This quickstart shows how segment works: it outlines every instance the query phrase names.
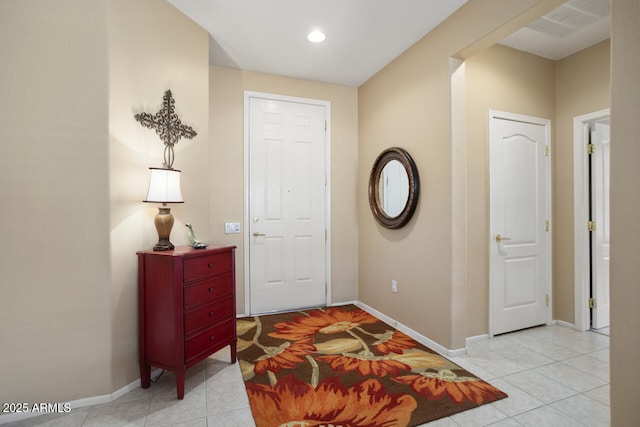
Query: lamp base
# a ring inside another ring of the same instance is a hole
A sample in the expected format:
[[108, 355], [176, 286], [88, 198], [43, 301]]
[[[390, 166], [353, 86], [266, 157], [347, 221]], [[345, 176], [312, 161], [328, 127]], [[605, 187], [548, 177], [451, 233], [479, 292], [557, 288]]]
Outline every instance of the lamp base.
[[170, 212], [170, 207], [163, 206], [159, 207], [159, 211], [154, 220], [157, 232], [158, 232], [159, 240], [153, 247], [153, 251], [165, 251], [174, 249], [174, 245], [169, 240], [170, 233], [174, 223], [174, 218]]
[[153, 251], [161, 251], [172, 250], [174, 249], [174, 245], [169, 241], [158, 241], [153, 247]]

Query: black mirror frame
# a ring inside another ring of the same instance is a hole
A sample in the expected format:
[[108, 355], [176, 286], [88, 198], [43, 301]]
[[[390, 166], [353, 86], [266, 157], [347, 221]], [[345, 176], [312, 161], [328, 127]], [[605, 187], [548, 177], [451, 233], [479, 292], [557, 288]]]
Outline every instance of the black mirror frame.
[[[417, 206], [419, 196], [420, 184], [418, 171], [414, 161], [407, 151], [398, 147], [392, 147], [383, 151], [375, 160], [369, 178], [368, 195], [370, 208], [376, 221], [382, 226], [389, 229], [397, 229], [402, 227], [410, 221]], [[409, 183], [409, 189], [407, 202], [403, 210], [398, 216], [392, 217], [388, 216], [382, 208], [380, 197], [379, 198], [378, 184], [382, 171], [386, 164], [393, 160], [397, 160], [402, 164], [407, 174]]]

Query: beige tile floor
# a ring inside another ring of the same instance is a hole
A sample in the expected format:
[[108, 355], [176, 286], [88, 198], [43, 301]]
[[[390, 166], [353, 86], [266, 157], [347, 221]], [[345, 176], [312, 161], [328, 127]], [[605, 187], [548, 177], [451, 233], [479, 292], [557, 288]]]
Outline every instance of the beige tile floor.
[[[563, 426], [608, 426], [610, 417], [609, 394], [609, 337], [591, 332], [578, 332], [562, 326], [550, 326], [521, 331], [470, 344], [467, 355], [450, 359], [506, 392], [509, 398], [430, 423], [429, 427], [490, 426]], [[7, 425], [18, 426], [115, 426], [254, 427], [238, 364], [229, 364], [229, 352], [226, 348], [188, 371], [184, 400], [176, 400], [173, 375], [167, 372], [147, 390], [135, 389], [112, 403], [77, 409], [68, 414], [60, 416], [46, 415]]]

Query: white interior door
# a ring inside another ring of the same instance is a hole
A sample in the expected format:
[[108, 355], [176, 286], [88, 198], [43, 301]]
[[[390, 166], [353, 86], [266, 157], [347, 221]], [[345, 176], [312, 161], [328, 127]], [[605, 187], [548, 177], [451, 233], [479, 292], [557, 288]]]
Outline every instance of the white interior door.
[[548, 227], [549, 215], [549, 164], [547, 155], [549, 144], [549, 121], [522, 116], [491, 111], [489, 124], [490, 182], [490, 334], [494, 335], [547, 323], [550, 268]]
[[326, 237], [325, 200], [326, 181], [325, 174], [325, 106], [254, 97], [249, 97], [249, 241], [250, 301], [252, 313], [288, 310], [322, 305], [326, 303], [325, 254]]
[[610, 127], [607, 120], [595, 122], [592, 130], [591, 141], [595, 149], [590, 157], [591, 165], [592, 211], [592, 219], [595, 223], [595, 230], [591, 233], [592, 245], [592, 294], [596, 302], [595, 306], [592, 311], [592, 327], [598, 329], [609, 326], [609, 265], [610, 259], [609, 218], [609, 187], [610, 141]]

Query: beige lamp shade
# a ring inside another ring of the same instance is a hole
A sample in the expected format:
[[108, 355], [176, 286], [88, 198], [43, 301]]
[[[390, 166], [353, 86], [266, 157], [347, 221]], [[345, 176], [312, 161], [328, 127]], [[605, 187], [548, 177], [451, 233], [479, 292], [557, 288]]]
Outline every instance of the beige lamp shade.
[[180, 178], [181, 170], [158, 168], [149, 168], [151, 173], [150, 178], [148, 192], [144, 202], [167, 203], [183, 203], [184, 201], [181, 193]]

